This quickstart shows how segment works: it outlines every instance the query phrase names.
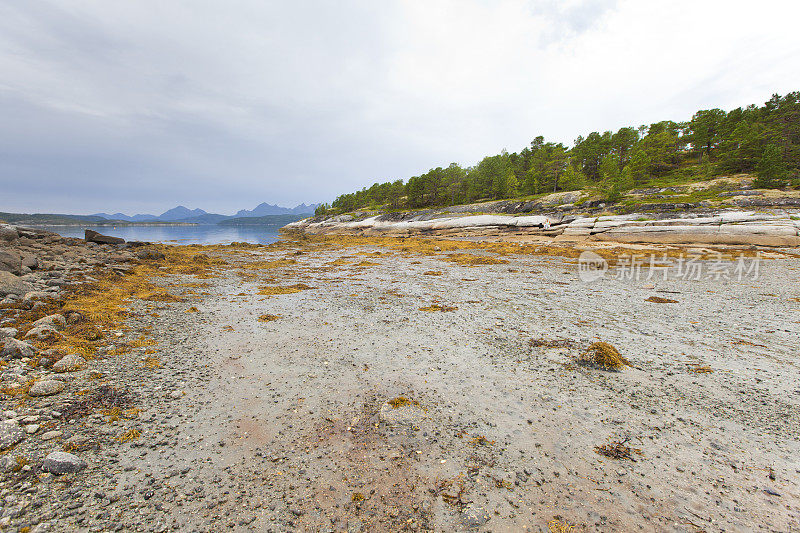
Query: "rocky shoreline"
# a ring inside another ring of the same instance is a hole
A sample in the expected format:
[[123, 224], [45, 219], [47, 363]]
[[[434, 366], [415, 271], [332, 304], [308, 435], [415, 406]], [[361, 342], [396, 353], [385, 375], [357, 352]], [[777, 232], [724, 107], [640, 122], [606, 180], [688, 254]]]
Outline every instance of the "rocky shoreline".
[[324, 218], [311, 218], [289, 224], [283, 230], [314, 234], [339, 234], [377, 236], [382, 235], [404, 236], [499, 237], [514, 235], [518, 237], [549, 237], [559, 241], [586, 239], [634, 243], [752, 245], [776, 247], [800, 247], [800, 210], [742, 211], [732, 210], [662, 214], [656, 217], [645, 213], [590, 216], [554, 214], [544, 215], [461, 215], [430, 213], [400, 215], [396, 213], [366, 216], [343, 215]]

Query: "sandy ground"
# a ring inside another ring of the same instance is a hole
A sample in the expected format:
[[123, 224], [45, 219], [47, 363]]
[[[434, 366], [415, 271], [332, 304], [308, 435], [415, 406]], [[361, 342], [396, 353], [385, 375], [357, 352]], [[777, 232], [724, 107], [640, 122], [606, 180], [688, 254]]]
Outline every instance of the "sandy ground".
[[[591, 283], [580, 282], [574, 260], [527, 255], [503, 257], [509, 263], [468, 267], [442, 261], [442, 256], [404, 254], [372, 245], [343, 249], [257, 248], [223, 256], [234, 264], [291, 257], [297, 264], [261, 270], [225, 269], [189, 302], [158, 305], [157, 316], [141, 315], [133, 328], [152, 327], [165, 368], [131, 375], [129, 385], [139, 391], [142, 412], [140, 442], [110, 452], [114, 464], [96, 482], [111, 499], [121, 530], [387, 531], [410, 530], [461, 531], [800, 531], [800, 372], [797, 346], [800, 339], [800, 260], [791, 257], [762, 262], [759, 280], [645, 281], [605, 279]], [[597, 339], [614, 344], [634, 366], [615, 373], [577, 364], [576, 357]], [[298, 283], [313, 287], [293, 294], [259, 296], [259, 286]], [[595, 448], [619, 440], [631, 449], [631, 459], [603, 457]], [[406, 397], [412, 404], [395, 409], [384, 402]], [[421, 311], [432, 303], [457, 308], [449, 311]], [[678, 300], [670, 304], [646, 302], [653, 295]], [[62, 530], [86, 526], [64, 519]], [[261, 314], [280, 315], [275, 321], [259, 322]]]

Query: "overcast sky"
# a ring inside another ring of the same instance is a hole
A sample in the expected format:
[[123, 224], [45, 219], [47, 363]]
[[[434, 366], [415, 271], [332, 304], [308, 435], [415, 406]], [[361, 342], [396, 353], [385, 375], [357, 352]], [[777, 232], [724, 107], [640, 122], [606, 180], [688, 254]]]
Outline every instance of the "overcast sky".
[[522, 0], [322, 1], [72, 0], [66, 1], [0, 0], [0, 211], [90, 213], [101, 211], [158, 213], [179, 204], [227, 214], [265, 202], [287, 205], [324, 201], [378, 181], [405, 178], [454, 161], [468, 166], [499, 150], [519, 151], [537, 135], [571, 144], [576, 135], [667, 119], [687, 120], [696, 109], [761, 104], [772, 94], [800, 90], [800, 9], [794, 1], [610, 0]]

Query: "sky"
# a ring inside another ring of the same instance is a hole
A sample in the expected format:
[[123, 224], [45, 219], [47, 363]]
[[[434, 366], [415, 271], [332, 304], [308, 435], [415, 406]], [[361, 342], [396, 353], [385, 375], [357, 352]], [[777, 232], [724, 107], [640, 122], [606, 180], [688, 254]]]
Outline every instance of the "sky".
[[524, 148], [537, 135], [570, 145], [578, 135], [665, 120], [688, 120], [696, 110], [761, 104], [773, 94], [800, 90], [800, 5], [792, 1], [614, 0], [338, 0], [292, 1], [103, 0], [0, 0], [0, 212], [114, 213], [158, 213], [180, 204], [226, 214], [264, 202], [283, 205], [323, 202], [379, 181], [404, 179], [453, 162], [471, 166], [485, 156]]

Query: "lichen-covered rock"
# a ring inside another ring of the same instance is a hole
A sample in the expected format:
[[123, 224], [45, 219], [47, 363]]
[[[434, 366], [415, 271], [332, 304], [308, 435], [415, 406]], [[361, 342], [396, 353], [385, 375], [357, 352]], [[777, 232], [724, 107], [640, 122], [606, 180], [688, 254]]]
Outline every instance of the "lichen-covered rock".
[[4, 450], [13, 446], [20, 442], [25, 436], [23, 429], [18, 424], [11, 422], [0, 422], [0, 450]]
[[52, 367], [53, 371], [60, 373], [69, 372], [74, 372], [85, 368], [87, 364], [86, 360], [82, 357], [76, 354], [70, 354], [65, 356], [55, 363]]

